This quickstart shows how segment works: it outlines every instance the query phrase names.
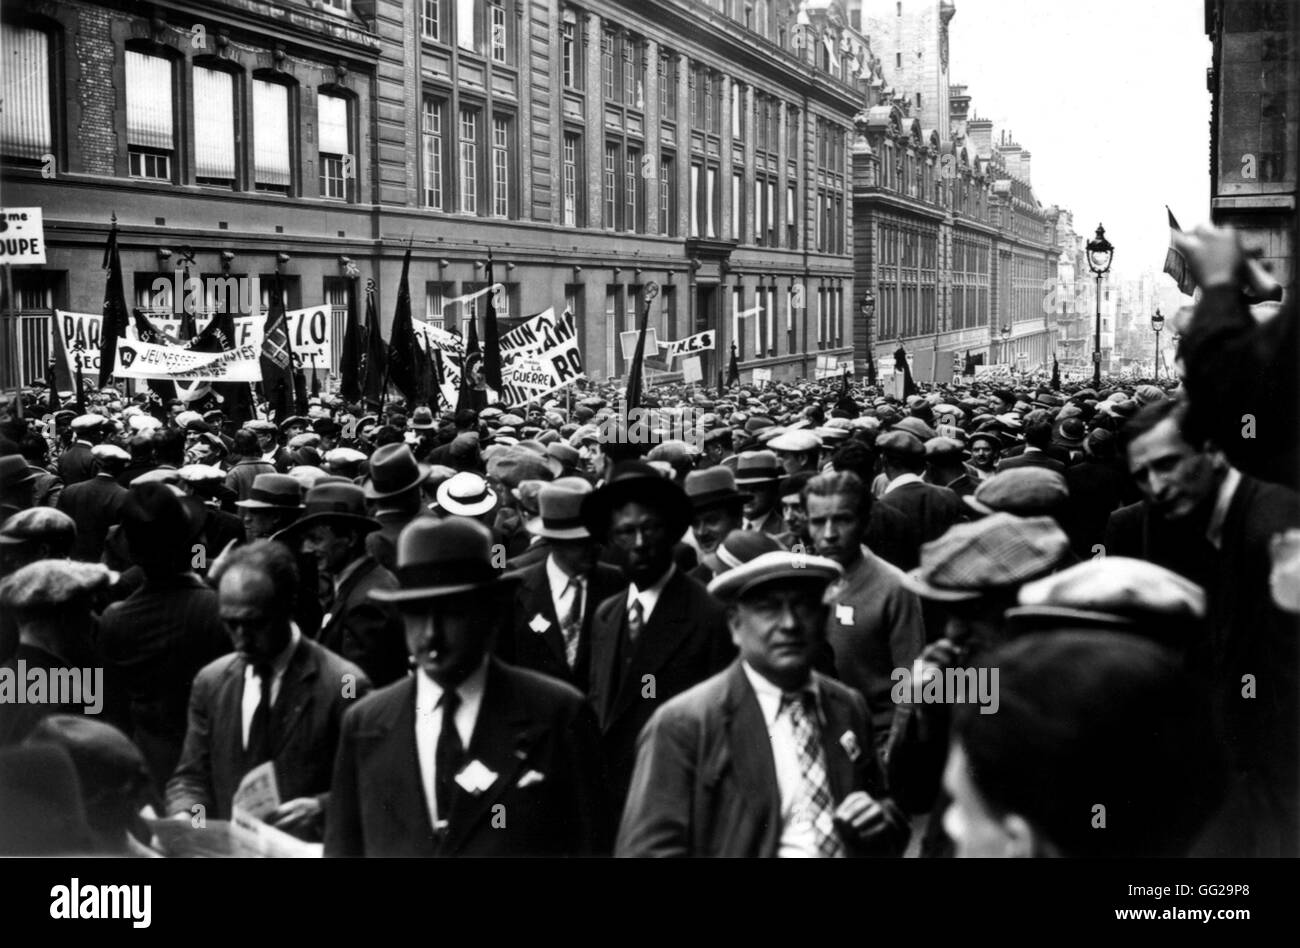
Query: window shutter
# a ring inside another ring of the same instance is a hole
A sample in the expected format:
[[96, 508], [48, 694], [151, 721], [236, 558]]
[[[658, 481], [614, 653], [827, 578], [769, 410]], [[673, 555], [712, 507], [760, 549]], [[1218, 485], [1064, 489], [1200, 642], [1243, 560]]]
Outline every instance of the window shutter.
[[194, 82], [196, 176], [203, 178], [230, 179], [235, 178], [235, 157], [233, 127], [233, 79], [230, 74], [202, 67], [194, 67]]
[[128, 50], [126, 56], [127, 110], [128, 145], [171, 151], [173, 147], [173, 116], [171, 63], [163, 58]]

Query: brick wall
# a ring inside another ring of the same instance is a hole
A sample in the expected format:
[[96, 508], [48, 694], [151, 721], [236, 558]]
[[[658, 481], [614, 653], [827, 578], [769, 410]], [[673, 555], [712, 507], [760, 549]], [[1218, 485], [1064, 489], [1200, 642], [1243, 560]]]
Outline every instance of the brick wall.
[[68, 91], [79, 103], [81, 120], [76, 130], [81, 150], [82, 166], [72, 169], [79, 172], [108, 175], [116, 174], [115, 160], [118, 150], [114, 110], [118, 94], [113, 81], [114, 48], [110, 40], [111, 11], [90, 7], [80, 7], [74, 49], [80, 68], [80, 74], [76, 89]]

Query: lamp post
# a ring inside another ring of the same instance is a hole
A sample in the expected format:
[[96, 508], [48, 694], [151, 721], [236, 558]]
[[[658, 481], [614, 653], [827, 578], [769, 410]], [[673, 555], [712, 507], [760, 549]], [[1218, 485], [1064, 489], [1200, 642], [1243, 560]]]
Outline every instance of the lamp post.
[[1086, 243], [1086, 254], [1090, 270], [1094, 273], [1097, 285], [1094, 350], [1093, 356], [1094, 366], [1093, 386], [1099, 389], [1101, 382], [1101, 287], [1102, 277], [1109, 271], [1113, 257], [1114, 247], [1106, 240], [1104, 227], [1099, 223], [1095, 237]]
[[1155, 357], [1155, 380], [1159, 381], [1159, 371], [1161, 360], [1161, 351], [1159, 337], [1164, 325], [1165, 320], [1158, 307], [1151, 319], [1151, 326], [1156, 336]]
[[865, 348], [867, 359], [867, 381], [870, 386], [876, 386], [876, 370], [872, 342], [873, 319], [876, 303], [874, 294], [868, 289], [864, 294], [861, 305], [861, 311], [864, 317], [865, 339]]
[[1000, 362], [1010, 363], [1009, 352], [1009, 343], [1012, 333], [1009, 325], [1003, 325], [1000, 332], [1002, 347], [1000, 357]]

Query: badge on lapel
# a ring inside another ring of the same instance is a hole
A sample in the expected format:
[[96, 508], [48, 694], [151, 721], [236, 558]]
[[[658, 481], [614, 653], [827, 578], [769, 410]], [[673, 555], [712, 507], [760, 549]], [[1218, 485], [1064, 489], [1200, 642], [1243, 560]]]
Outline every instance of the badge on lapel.
[[551, 627], [551, 622], [540, 613], [538, 613], [532, 619], [529, 624], [530, 629], [535, 633], [542, 634], [546, 632]]
[[856, 762], [858, 758], [861, 754], [861, 750], [855, 735], [852, 731], [845, 731], [840, 738], [840, 743], [851, 761]]
[[483, 792], [493, 784], [499, 775], [490, 770], [478, 760], [474, 760], [464, 767], [455, 778], [456, 782], [467, 792], [473, 795], [477, 795]]
[[545, 775], [535, 770], [530, 769], [522, 775], [517, 783], [517, 787], [521, 789], [541, 782], [545, 780]]
[[854, 625], [854, 609], [851, 605], [837, 604], [835, 608], [837, 621], [843, 625]]

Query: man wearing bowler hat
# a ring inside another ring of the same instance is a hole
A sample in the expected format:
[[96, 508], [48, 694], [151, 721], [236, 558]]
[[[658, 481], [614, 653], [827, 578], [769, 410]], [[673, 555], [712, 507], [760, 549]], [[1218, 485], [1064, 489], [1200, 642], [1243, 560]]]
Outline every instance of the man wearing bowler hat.
[[842, 574], [834, 560], [779, 550], [757, 553], [712, 580], [709, 591], [727, 603], [727, 623], [740, 657], [726, 669], [666, 703], [653, 716], [640, 737], [634, 778], [616, 839], [617, 856], [835, 857], [900, 854], [909, 834], [902, 812], [886, 797], [868, 712], [861, 694], [813, 670], [828, 614], [822, 599], [828, 584]]
[[735, 654], [726, 632], [722, 606], [673, 562], [673, 545], [691, 523], [691, 508], [683, 490], [642, 461], [627, 461], [615, 466], [608, 482], [583, 500], [581, 520], [596, 539], [616, 546], [624, 556], [630, 586], [599, 604], [592, 627], [589, 697], [600, 721], [611, 799], [615, 807], [621, 804], [631, 776], [637, 735], [657, 706], [724, 667]]
[[571, 684], [583, 692], [587, 691], [591, 627], [597, 605], [628, 585], [622, 569], [597, 561], [598, 546], [580, 517], [582, 502], [591, 491], [590, 484], [579, 478], [567, 478], [563, 483], [543, 485], [538, 495], [539, 517], [526, 521], [528, 532], [547, 541], [545, 558], [518, 571], [519, 579], [515, 589], [513, 623], [497, 638], [496, 655], [516, 666], [533, 669]]
[[508, 616], [512, 575], [499, 573], [492, 564], [492, 536], [486, 527], [463, 517], [416, 520], [398, 538], [398, 588], [374, 591], [374, 598], [399, 608], [415, 673], [372, 694], [345, 713], [332, 782], [325, 841], [326, 856], [551, 856], [595, 854], [603, 848], [608, 825], [599, 784], [600, 767], [596, 723], [578, 692], [568, 685], [490, 656], [492, 639]]
[[400, 624], [395, 614], [369, 595], [373, 590], [391, 590], [397, 586], [395, 578], [366, 551], [366, 537], [380, 527], [378, 523], [366, 515], [364, 489], [351, 483], [327, 482], [315, 486], [306, 494], [302, 518], [273, 537], [315, 558], [318, 572], [329, 584], [318, 640], [325, 647], [360, 666], [378, 687], [405, 675], [408, 665], [403, 645]]

